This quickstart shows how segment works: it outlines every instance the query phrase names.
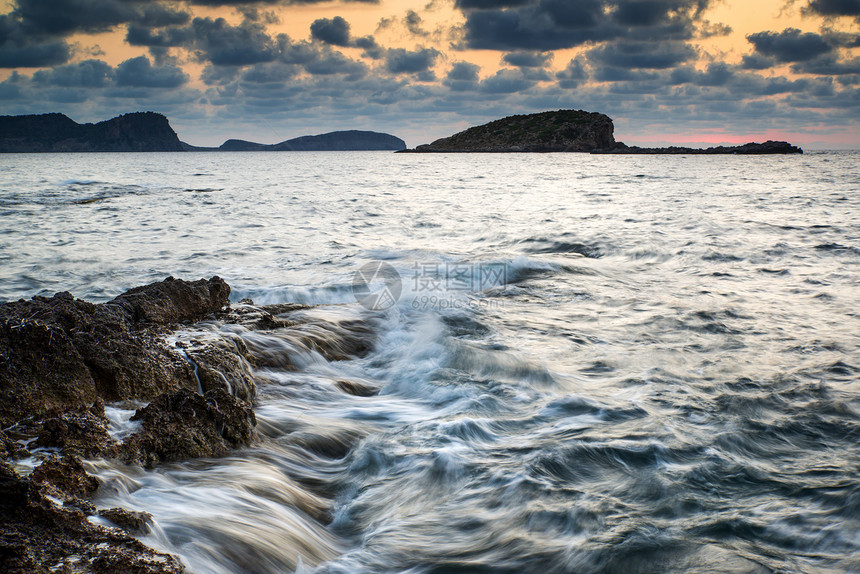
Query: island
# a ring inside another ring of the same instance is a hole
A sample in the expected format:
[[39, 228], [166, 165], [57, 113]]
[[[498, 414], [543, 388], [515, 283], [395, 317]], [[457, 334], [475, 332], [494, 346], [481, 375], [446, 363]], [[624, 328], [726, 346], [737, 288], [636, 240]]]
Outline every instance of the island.
[[217, 148], [209, 148], [193, 146], [184, 143], [186, 151], [398, 151], [406, 149], [406, 144], [402, 139], [389, 134], [370, 131], [352, 130], [330, 132], [323, 134], [298, 137], [275, 144], [263, 144], [236, 139], [229, 139]]
[[615, 140], [613, 120], [605, 114], [578, 110], [558, 110], [531, 114], [510, 116], [481, 125], [403, 152], [418, 153], [489, 153], [540, 152], [583, 152], [601, 154], [744, 154], [780, 154], [803, 153], [801, 149], [786, 142], [749, 143], [738, 146], [720, 146], [703, 149], [673, 146], [664, 148], [644, 148], [629, 146]]
[[91, 152], [172, 152], [195, 151], [358, 151], [363, 150], [396, 151], [406, 149], [404, 140], [389, 134], [356, 130], [338, 131], [317, 135], [304, 136], [269, 145], [229, 138], [221, 147], [206, 147], [194, 146], [181, 141], [165, 116], [154, 112], [134, 112], [96, 123], [80, 124], [61, 113], [12, 116], [0, 116], [0, 153]]

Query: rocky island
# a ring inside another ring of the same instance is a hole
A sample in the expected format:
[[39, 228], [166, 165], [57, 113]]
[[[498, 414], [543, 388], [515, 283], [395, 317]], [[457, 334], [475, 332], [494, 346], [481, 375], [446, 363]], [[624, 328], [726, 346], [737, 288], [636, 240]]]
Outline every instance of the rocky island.
[[[95, 304], [77, 299], [67, 292], [0, 304], [0, 571], [12, 573], [82, 572], [101, 573], [174, 574], [185, 569], [178, 559], [145, 546], [135, 536], [147, 533], [153, 520], [148, 514], [121, 508], [97, 508], [92, 500], [101, 482], [87, 473], [81, 459], [110, 459], [122, 464], [153, 467], [173, 461], [222, 456], [255, 440], [256, 369], [277, 365], [289, 368], [289, 355], [275, 355], [254, 347], [255, 336], [266, 332], [335, 361], [364, 354], [369, 350], [367, 325], [356, 321], [320, 325], [293, 315], [306, 307], [288, 304], [255, 307], [249, 300], [230, 306], [230, 287], [221, 278], [189, 282], [173, 278], [129, 290], [107, 303]], [[123, 438], [112, 434], [105, 404], [141, 405], [131, 418], [138, 426]], [[318, 440], [320, 452], [341, 452], [344, 447], [339, 438], [331, 445]], [[337, 388], [346, 393], [373, 393], [367, 389], [344, 385]], [[325, 522], [325, 508], [302, 509]], [[230, 323], [238, 328], [230, 334], [212, 326]], [[235, 333], [251, 333], [247, 341]]]
[[644, 148], [629, 146], [615, 140], [613, 120], [604, 114], [577, 110], [559, 110], [532, 114], [510, 116], [486, 124], [470, 128], [464, 131], [406, 151], [416, 153], [545, 152], [581, 152], [607, 154], [774, 154], [803, 153], [801, 149], [786, 142], [749, 143], [739, 146], [722, 146], [703, 149], [672, 146], [665, 148]]
[[418, 147], [411, 151], [424, 153], [437, 152], [585, 152], [615, 148], [613, 120], [604, 114], [587, 112], [582, 110], [559, 110], [527, 115], [514, 115], [472, 128]]

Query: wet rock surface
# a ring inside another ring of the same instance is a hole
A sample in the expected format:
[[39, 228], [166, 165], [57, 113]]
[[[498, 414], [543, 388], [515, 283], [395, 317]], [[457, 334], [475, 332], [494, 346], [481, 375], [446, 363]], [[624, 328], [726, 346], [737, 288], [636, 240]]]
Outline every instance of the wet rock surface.
[[99, 480], [87, 474], [85, 469], [79, 458], [72, 455], [66, 455], [62, 457], [55, 455], [45, 460], [41, 465], [36, 468], [30, 476], [30, 481], [42, 487], [42, 491], [64, 500], [87, 499], [99, 488]]
[[4, 431], [0, 430], [0, 460], [3, 460], [21, 458], [27, 456], [28, 452], [17, 440], [7, 435]]
[[203, 318], [227, 305], [230, 289], [221, 278], [191, 282], [171, 279], [134, 289], [109, 302], [97, 305], [76, 299], [69, 293], [59, 293], [52, 297], [39, 297], [0, 305], [0, 425], [6, 427], [25, 417], [55, 410], [91, 405], [100, 397], [106, 401], [129, 399], [147, 400], [167, 391], [182, 388], [196, 388], [192, 368], [178, 353], [166, 346], [159, 337], [159, 330], [172, 323]]
[[220, 388], [201, 395], [183, 388], [177, 392], [160, 396], [147, 406], [137, 411], [131, 419], [142, 421], [142, 429], [128, 438], [120, 448], [121, 458], [128, 463], [139, 463], [147, 466], [190, 458], [221, 456], [233, 449], [246, 445], [251, 441], [256, 423], [254, 412], [248, 403], [234, 397]]
[[65, 490], [72, 486], [76, 488], [88, 488], [85, 481], [81, 483], [59, 480], [55, 475], [68, 463], [64, 460], [48, 461], [49, 468], [44, 469], [39, 480], [20, 476], [7, 462], [0, 462], [0, 568], [4, 573], [27, 574], [39, 574], [51, 572], [90, 572], [98, 574], [128, 573], [141, 574], [157, 573], [170, 574], [183, 572], [184, 568], [174, 557], [156, 552], [120, 530], [106, 528], [90, 523], [85, 512], [72, 506], [60, 506], [50, 499], [58, 486]]
[[149, 527], [152, 521], [152, 517], [149, 513], [136, 511], [132, 511], [121, 508], [111, 508], [98, 511], [98, 515], [108, 520], [127, 531], [134, 533], [144, 533], [149, 530]]
[[115, 444], [108, 431], [109, 424], [105, 414], [103, 401], [98, 399], [90, 408], [81, 407], [61, 412], [48, 413], [30, 423], [31, 432], [38, 433], [33, 445], [37, 447], [59, 448], [65, 453], [86, 457], [113, 456]]

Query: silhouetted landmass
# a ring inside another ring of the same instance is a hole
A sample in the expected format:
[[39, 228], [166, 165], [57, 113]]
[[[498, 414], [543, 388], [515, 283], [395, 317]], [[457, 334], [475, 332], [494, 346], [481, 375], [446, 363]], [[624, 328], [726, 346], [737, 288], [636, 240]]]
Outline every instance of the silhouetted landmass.
[[473, 127], [449, 137], [440, 139], [429, 144], [421, 145], [411, 151], [427, 153], [432, 152], [587, 152], [614, 148], [616, 144], [613, 133], [614, 127], [611, 118], [601, 113], [593, 113], [580, 110], [559, 110], [527, 115], [514, 115], [479, 126]]
[[185, 144], [187, 151], [397, 151], [406, 149], [406, 143], [401, 139], [389, 134], [369, 131], [350, 130], [346, 131], [337, 131], [319, 135], [304, 136], [288, 140], [275, 144], [263, 144], [237, 139], [229, 139], [217, 148], [196, 147]]
[[583, 152], [609, 154], [778, 154], [803, 153], [801, 149], [786, 142], [772, 141], [761, 143], [749, 143], [739, 146], [722, 146], [703, 149], [672, 146], [664, 148], [640, 148], [615, 141], [613, 120], [606, 115], [578, 110], [558, 110], [526, 115], [514, 115], [466, 130], [407, 151], [421, 153], [530, 152]]
[[644, 148], [633, 146], [627, 146], [620, 142], [613, 150], [596, 150], [591, 153], [616, 154], [648, 154], [671, 155], [685, 155], [689, 154], [702, 155], [732, 154], [747, 155], [786, 154], [802, 154], [803, 150], [784, 141], [777, 141], [769, 140], [763, 143], [752, 142], [736, 146], [719, 146], [707, 148], [695, 148], [672, 146], [661, 148]]
[[59, 113], [17, 116], [0, 116], [0, 152], [8, 153], [21, 152], [132, 152], [183, 151], [182, 144], [164, 116], [150, 111], [127, 114], [95, 124], [80, 124]]
[[344, 151], [377, 150], [398, 151], [406, 148], [405, 141], [390, 134], [356, 130], [339, 131], [318, 135], [300, 137], [270, 145], [235, 139], [229, 139], [219, 147], [194, 146], [180, 141], [165, 116], [152, 112], [136, 112], [93, 124], [80, 124], [60, 113], [14, 116], [0, 116], [0, 153], [61, 152], [152, 152], [175, 151]]

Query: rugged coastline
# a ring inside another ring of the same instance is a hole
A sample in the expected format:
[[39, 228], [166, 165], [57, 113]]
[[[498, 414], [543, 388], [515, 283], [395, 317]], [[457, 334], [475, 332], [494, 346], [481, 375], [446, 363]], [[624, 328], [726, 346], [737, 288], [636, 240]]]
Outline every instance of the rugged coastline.
[[[291, 356], [254, 348], [252, 336], [245, 343], [242, 333], [283, 333], [296, 345], [332, 360], [360, 355], [369, 349], [367, 330], [362, 324], [312, 325], [291, 315], [305, 308], [299, 305], [254, 306], [250, 301], [230, 305], [230, 287], [220, 277], [189, 282], [174, 278], [129, 290], [107, 303], [94, 304], [74, 298], [69, 292], [0, 304], [0, 501], [0, 552], [5, 572], [44, 572], [67, 569], [79, 572], [181, 572], [184, 566], [174, 557], [149, 549], [133, 536], [149, 529], [150, 517], [122, 508], [96, 508], [91, 500], [100, 482], [87, 474], [81, 459], [107, 459], [151, 468], [169, 462], [224, 455], [254, 442], [256, 421], [253, 408], [257, 386], [255, 369], [274, 364], [289, 369]], [[105, 403], [135, 407], [136, 430], [121, 439], [111, 433]], [[322, 448], [344, 454], [340, 444]], [[341, 392], [366, 392], [346, 385]], [[111, 526], [94, 523], [93, 516]]]
[[60, 113], [16, 116], [0, 116], [0, 153], [95, 152], [138, 152], [183, 151], [182, 144], [165, 116], [151, 112], [138, 112], [123, 115], [94, 124], [80, 124]]

